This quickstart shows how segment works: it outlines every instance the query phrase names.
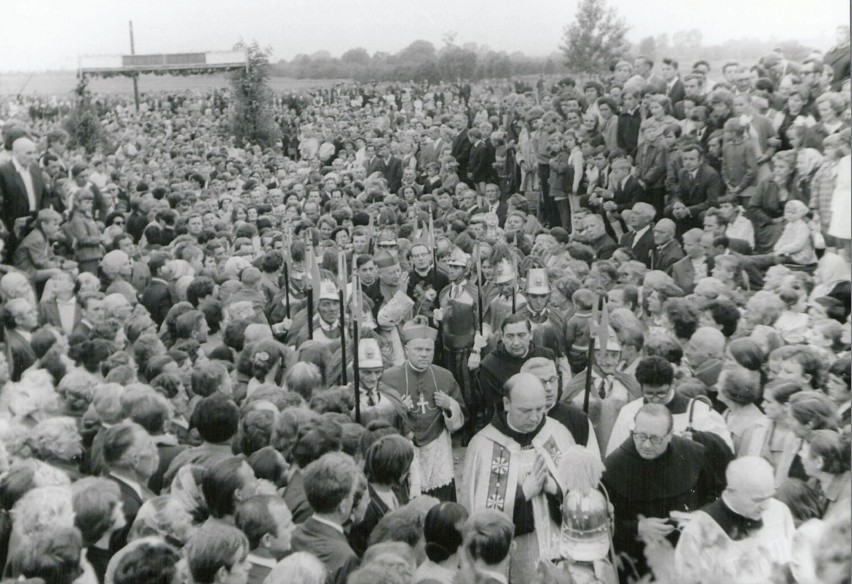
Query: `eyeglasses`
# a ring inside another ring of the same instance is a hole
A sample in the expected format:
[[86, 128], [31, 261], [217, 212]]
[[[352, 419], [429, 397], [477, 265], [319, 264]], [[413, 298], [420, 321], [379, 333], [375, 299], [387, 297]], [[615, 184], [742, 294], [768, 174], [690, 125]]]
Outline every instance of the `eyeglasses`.
[[641, 444], [647, 441], [651, 443], [654, 446], [658, 446], [662, 445], [664, 441], [668, 434], [661, 436], [651, 435], [643, 433], [632, 432], [633, 438], [640, 444]]
[[120, 221], [114, 221], [113, 224], [116, 225], [123, 225], [126, 223], [122, 220]]

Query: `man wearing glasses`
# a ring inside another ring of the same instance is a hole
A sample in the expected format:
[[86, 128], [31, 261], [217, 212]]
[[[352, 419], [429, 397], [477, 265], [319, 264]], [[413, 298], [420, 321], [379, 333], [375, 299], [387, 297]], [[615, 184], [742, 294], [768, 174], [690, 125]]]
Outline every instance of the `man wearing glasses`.
[[[732, 441], [724, 419], [705, 402], [692, 400], [675, 391], [673, 380], [674, 372], [672, 365], [662, 357], [654, 356], [641, 359], [636, 368], [635, 376], [641, 387], [643, 396], [626, 404], [620, 411], [614, 425], [607, 444], [606, 456], [610, 455], [620, 447], [630, 435], [636, 413], [646, 404], [659, 404], [665, 406], [673, 416], [673, 434], [683, 436], [689, 426], [698, 431], [715, 433], [731, 449]], [[700, 336], [713, 334], [704, 330]]]
[[629, 436], [606, 460], [602, 482], [606, 488], [615, 511], [614, 547], [616, 552], [628, 555], [634, 563], [625, 562], [621, 576], [625, 579], [634, 572], [638, 579], [649, 571], [643, 552], [645, 545], [665, 538], [675, 545], [679, 531], [672, 514], [697, 510], [715, 497], [715, 484], [712, 471], [706, 461], [704, 447], [693, 441], [674, 435], [672, 413], [660, 403], [648, 403], [641, 407], [634, 418], [634, 429]]

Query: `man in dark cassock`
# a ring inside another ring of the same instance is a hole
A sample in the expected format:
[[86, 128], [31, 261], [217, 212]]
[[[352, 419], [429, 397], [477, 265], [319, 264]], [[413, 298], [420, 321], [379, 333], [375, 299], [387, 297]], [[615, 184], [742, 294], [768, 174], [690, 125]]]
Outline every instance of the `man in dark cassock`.
[[403, 404], [408, 408], [408, 425], [412, 430], [415, 449], [415, 462], [420, 468], [420, 491], [444, 501], [456, 501], [451, 434], [463, 426], [465, 417], [462, 398], [458, 385], [450, 372], [433, 364], [437, 330], [428, 326], [424, 317], [417, 317], [403, 326], [402, 335], [405, 346], [406, 361], [401, 365], [386, 370], [381, 380], [401, 395]]
[[508, 316], [503, 320], [502, 329], [502, 338], [495, 349], [482, 359], [478, 374], [482, 396], [490, 418], [494, 412], [502, 409], [503, 401], [503, 386], [508, 379], [520, 371], [525, 362], [534, 357], [544, 357], [552, 360], [556, 358], [552, 350], [542, 347], [536, 346], [533, 340], [532, 326], [528, 318], [523, 314], [517, 313]]
[[677, 514], [696, 510], [711, 500], [715, 484], [704, 454], [704, 447], [690, 440], [673, 435], [673, 416], [665, 406], [658, 404], [645, 404], [635, 416], [635, 428], [621, 446], [606, 459], [602, 482], [609, 494], [615, 515], [613, 543], [616, 552], [626, 554], [633, 562], [625, 562], [620, 575], [623, 583], [635, 572], [640, 578], [649, 571], [644, 554], [645, 543], [667, 537], [674, 545], [677, 539], [676, 520]]

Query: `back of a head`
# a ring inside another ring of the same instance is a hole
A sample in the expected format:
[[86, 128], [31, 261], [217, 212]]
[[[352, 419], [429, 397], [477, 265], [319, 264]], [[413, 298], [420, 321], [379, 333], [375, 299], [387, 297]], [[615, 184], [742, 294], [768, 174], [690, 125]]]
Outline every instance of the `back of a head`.
[[223, 363], [214, 361], [209, 361], [204, 364], [204, 367], [196, 367], [193, 371], [191, 378], [191, 387], [193, 394], [200, 396], [208, 396], [212, 395], [220, 389], [223, 380], [228, 377], [228, 372], [227, 368]]
[[79, 531], [74, 528], [60, 527], [55, 529], [45, 531], [28, 541], [28, 545], [21, 546], [17, 553], [10, 558], [10, 566], [6, 568], [12, 573], [27, 578], [40, 578], [47, 584], [72, 584], [82, 573], [80, 562], [83, 547], [83, 543]]
[[164, 542], [145, 540], [129, 544], [126, 552], [122, 554], [116, 565], [113, 580], [113, 584], [157, 584], [173, 581], [177, 572], [177, 564], [180, 559], [180, 553]]
[[240, 472], [243, 466], [248, 464], [240, 457], [229, 457], [215, 464], [209, 468], [202, 481], [202, 491], [211, 515], [216, 518], [220, 518], [235, 514], [235, 493], [244, 487], [244, 479]]
[[511, 549], [515, 528], [513, 523], [504, 513], [493, 510], [483, 510], [475, 513], [469, 518], [465, 525], [465, 532], [464, 549], [472, 561], [480, 561], [489, 566], [496, 566], [505, 560]]
[[354, 460], [348, 455], [338, 452], [328, 452], [304, 468], [304, 487], [307, 500], [314, 512], [322, 514], [335, 512], [343, 501], [353, 492], [353, 488], [359, 472]]
[[236, 564], [244, 562], [248, 552], [248, 542], [246, 537], [241, 531], [234, 527], [221, 522], [206, 522], [200, 526], [188, 543], [184, 550], [192, 580], [196, 584], [213, 584], [218, 581], [217, 574], [221, 568], [229, 570]]
[[312, 425], [300, 434], [292, 450], [292, 457], [295, 463], [303, 468], [328, 453], [339, 451], [342, 447], [342, 428], [340, 424], [335, 422], [328, 422], [321, 424], [317, 423]]
[[455, 553], [463, 541], [462, 526], [469, 516], [467, 510], [459, 504], [450, 502], [443, 502], [429, 510], [426, 516], [424, 526], [424, 536], [426, 543], [426, 555], [431, 561], [439, 563], [447, 559]]
[[237, 433], [240, 415], [238, 407], [229, 399], [221, 394], [214, 394], [199, 401], [192, 414], [191, 418], [192, 426], [197, 428], [202, 439], [210, 443], [223, 443], [229, 440]]

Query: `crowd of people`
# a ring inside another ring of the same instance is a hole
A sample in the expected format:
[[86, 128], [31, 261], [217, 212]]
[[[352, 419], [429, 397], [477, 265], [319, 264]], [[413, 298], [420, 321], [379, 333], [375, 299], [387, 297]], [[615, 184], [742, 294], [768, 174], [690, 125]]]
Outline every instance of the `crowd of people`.
[[0, 567], [7, 578], [50, 584], [523, 584], [536, 582], [837, 583], [850, 582], [850, 297], [851, 185], [849, 35], [845, 27], [835, 47], [794, 64], [776, 50], [753, 65], [730, 62], [717, 72], [706, 62], [620, 60], [596, 78], [462, 84], [344, 84], [272, 104], [284, 138], [270, 147], [236, 143], [226, 130], [233, 103], [229, 92], [143, 95], [140, 109], [121, 96], [98, 96], [107, 147], [74, 149], [49, 100], [21, 97], [4, 103], [0, 181], [2, 231], [0, 395]]

